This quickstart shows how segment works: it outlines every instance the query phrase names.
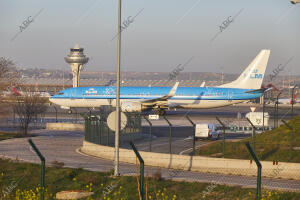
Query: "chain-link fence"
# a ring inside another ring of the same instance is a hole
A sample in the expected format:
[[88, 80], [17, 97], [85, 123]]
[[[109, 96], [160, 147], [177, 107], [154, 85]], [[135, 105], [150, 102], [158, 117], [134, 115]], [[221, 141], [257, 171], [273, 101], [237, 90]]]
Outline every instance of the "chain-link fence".
[[[109, 146], [114, 145], [115, 140], [114, 139], [115, 135], [113, 131], [109, 128], [107, 120], [109, 115], [114, 109], [110, 107], [106, 107], [108, 108], [102, 109], [98, 112], [88, 113], [82, 115], [85, 120], [85, 140], [92, 143], [96, 144]], [[126, 142], [133, 141], [137, 139], [142, 137], [141, 128], [141, 113], [125, 113], [127, 120], [125, 127], [121, 130], [120, 135], [120, 143], [121, 145]]]
[[[83, 135], [63, 133], [66, 135], [60, 135], [55, 137], [49, 136], [36, 137], [32, 139], [39, 150], [45, 158], [47, 167], [45, 171], [45, 199], [53, 199], [56, 194], [63, 191], [74, 192], [93, 192], [92, 196], [85, 199], [106, 199], [117, 200], [124, 199], [129, 200], [136, 199], [140, 199], [141, 184], [140, 167], [138, 160], [135, 164], [121, 164], [119, 169], [122, 176], [115, 178], [112, 177], [113, 162], [86, 155], [80, 149], [82, 142]], [[226, 172], [228, 166], [221, 160], [215, 163], [215, 165], [199, 171], [189, 170], [190, 165], [195, 164], [173, 154], [173, 163], [179, 162], [181, 167], [177, 169], [167, 168], [145, 167], [144, 174], [143, 189], [144, 199], [168, 200], [179, 199], [185, 200], [194, 199], [255, 199], [257, 183], [257, 168], [254, 160], [251, 169], [243, 169], [239, 166], [230, 166], [232, 173]], [[3, 199], [40, 199], [41, 181], [41, 165], [33, 165], [22, 162], [29, 162], [40, 163], [40, 159], [35, 152], [30, 146], [26, 139], [19, 139], [17, 141], [9, 140], [0, 142], [0, 152], [12, 160], [6, 160], [0, 159], [0, 194]], [[299, 194], [291, 191], [300, 191], [299, 185], [300, 182], [296, 180], [278, 179], [286, 170], [284, 165], [275, 163], [273, 168], [268, 173], [268, 178], [265, 177], [265, 171], [262, 172], [261, 186], [262, 190], [261, 194], [264, 199], [299, 199]], [[132, 149], [132, 155], [122, 155], [124, 160], [136, 159]], [[145, 162], [145, 165], [150, 165], [148, 160], [142, 153], [141, 155]], [[245, 145], [245, 154], [249, 155], [248, 163], [250, 166], [250, 154]], [[209, 163], [209, 159], [203, 159], [202, 163]], [[203, 170], [215, 170], [215, 172], [208, 173]], [[158, 160], [170, 159], [162, 156]], [[18, 143], [18, 148], [13, 144]], [[108, 153], [103, 150], [102, 154]], [[53, 135], [58, 134], [53, 132]]]
[[[93, 192], [90, 197], [85, 199], [140, 199], [142, 190], [145, 199], [167, 200], [188, 199], [255, 199], [257, 194], [257, 166], [244, 143], [248, 141], [262, 164], [261, 190], [261, 199], [299, 199], [300, 183], [297, 178], [299, 159], [299, 136], [300, 124], [296, 121], [287, 122], [293, 129], [289, 129], [286, 125], [281, 125], [278, 129], [262, 133], [248, 123], [247, 130], [235, 130], [229, 127], [237, 123], [231, 120], [226, 121], [220, 118], [226, 126], [225, 135], [225, 143], [223, 143], [221, 130], [219, 139], [200, 139], [195, 141], [196, 152], [192, 157], [194, 127], [187, 120], [185, 125], [177, 125], [178, 122], [167, 116], [170, 124], [164, 119], [157, 121], [151, 121], [153, 127], [138, 113], [126, 113], [128, 121], [127, 125], [120, 134], [120, 145], [126, 152], [121, 153], [120, 177], [115, 178], [111, 177], [114, 164], [112, 158], [114, 154], [114, 133], [107, 127], [107, 117], [114, 109], [107, 108], [107, 110], [93, 110], [86, 112], [82, 117], [85, 121], [85, 133], [78, 131], [55, 131], [45, 130], [41, 131], [32, 139], [46, 160], [45, 181], [45, 199], [55, 199], [53, 196], [62, 191], [69, 191]], [[26, 164], [21, 161], [39, 163], [40, 160], [25, 138], [0, 141], [0, 153], [11, 161], [0, 160], [0, 195], [5, 199], [40, 199], [41, 166]], [[145, 162], [144, 180], [142, 184], [139, 164], [128, 141], [133, 141]], [[86, 147], [105, 146], [105, 149], [94, 149], [99, 154], [88, 153], [82, 150], [84, 140], [89, 142]], [[228, 162], [227, 157], [242, 161], [242, 163]], [[295, 177], [287, 178], [287, 173], [294, 174]], [[246, 123], [244, 119], [239, 122], [242, 128], [242, 123]], [[270, 161], [267, 165], [261, 161]], [[162, 167], [150, 166], [155, 164]], [[196, 123], [194, 117], [190, 119]], [[103, 155], [110, 155], [109, 159]], [[215, 118], [214, 124], [218, 123]]]

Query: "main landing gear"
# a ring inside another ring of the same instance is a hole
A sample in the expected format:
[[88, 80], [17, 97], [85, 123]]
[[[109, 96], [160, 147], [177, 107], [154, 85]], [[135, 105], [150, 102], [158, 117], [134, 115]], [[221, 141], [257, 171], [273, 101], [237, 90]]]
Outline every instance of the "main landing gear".
[[166, 111], [163, 109], [155, 109], [154, 112], [154, 114], [163, 116], [164, 114], [165, 116]]

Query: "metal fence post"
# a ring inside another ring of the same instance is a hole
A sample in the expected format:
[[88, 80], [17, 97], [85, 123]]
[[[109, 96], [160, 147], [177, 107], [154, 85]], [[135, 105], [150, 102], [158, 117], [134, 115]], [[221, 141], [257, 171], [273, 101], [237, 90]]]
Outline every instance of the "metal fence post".
[[275, 119], [273, 120], [275, 120], [274, 124], [274, 128], [277, 128], [278, 126], [278, 114], [279, 104], [279, 100], [278, 100], [280, 95], [281, 95], [282, 92], [281, 92], [277, 95], [275, 105]]
[[246, 142], [245, 144], [247, 147], [252, 157], [256, 163], [258, 169], [257, 176], [257, 187], [256, 196], [256, 200], [260, 200], [261, 196], [261, 176], [262, 166], [255, 153], [251, 147], [249, 143], [250, 142]]
[[72, 108], [75, 110], [75, 123], [77, 123], [78, 119], [78, 113], [76, 108]]
[[144, 194], [143, 190], [144, 184], [144, 161], [136, 148], [132, 141], [130, 141], [130, 145], [131, 145], [134, 152], [138, 158], [140, 163], [140, 195], [142, 200], [144, 200]]
[[58, 118], [57, 109], [55, 106], [53, 106], [55, 110], [56, 116], [56, 124], [58, 121], [57, 116]]
[[107, 126], [107, 146], [109, 146], [109, 136], [110, 130]]
[[89, 143], [90, 142], [92, 141], [91, 136], [92, 138], [91, 133], [91, 118], [89, 115], [87, 118], [87, 126], [86, 135], [88, 139]]
[[274, 122], [273, 129], [277, 128], [276, 127], [276, 103], [275, 101], [274, 108], [274, 116], [273, 118]]
[[13, 109], [13, 127], [15, 127], [15, 119], [16, 121], [15, 113], [15, 109]]
[[298, 86], [299, 85], [295, 85], [292, 90], [291, 103], [291, 110], [292, 108], [291, 113], [293, 119], [294, 111], [294, 102], [295, 104], [294, 99], [294, 94], [295, 90]]
[[285, 120], [281, 120], [290, 130], [289, 138], [290, 142], [289, 155], [289, 161], [291, 161], [292, 157], [292, 137], [293, 127], [288, 124]]
[[99, 143], [101, 146], [101, 138], [102, 140], [101, 135], [101, 127], [100, 118], [97, 118], [97, 124], [96, 122], [97, 128], [97, 132], [99, 135], [98, 134], [99, 139]]
[[139, 132], [143, 131], [142, 130], [142, 124], [141, 115], [139, 112], [138, 116], [138, 120]]
[[29, 144], [31, 145], [33, 149], [36, 153], [40, 159], [41, 161], [41, 182], [40, 199], [43, 200], [44, 200], [44, 196], [45, 182], [45, 159], [44, 157], [39, 150], [35, 145], [31, 139], [28, 139]]
[[149, 123], [149, 135], [150, 133], [149, 140], [149, 149], [151, 153], [152, 151], [152, 124], [150, 120], [145, 116], [143, 116], [145, 120]]
[[131, 137], [132, 139], [131, 139], [133, 142], [133, 136], [132, 134], [133, 134], [136, 132], [136, 128], [134, 124], [135, 122], [133, 121], [137, 120], [135, 118], [135, 114], [133, 113], [127, 113], [128, 119], [127, 117], [128, 122], [127, 120], [129, 130], [129, 134], [130, 132], [131, 134], [132, 132]]
[[195, 142], [196, 136], [195, 138], [196, 125], [190, 118], [187, 114], [186, 117], [190, 123], [191, 123], [193, 127], [193, 132], [194, 130], [193, 135], [193, 151], [192, 155], [195, 155]]
[[226, 127], [218, 117], [216, 117], [217, 121], [220, 123], [223, 128], [223, 148], [222, 146], [223, 156], [222, 156], [224, 159], [225, 155], [225, 135]]
[[163, 117], [167, 122], [169, 126], [169, 153], [172, 154], [172, 125], [168, 119], [164, 116]]
[[85, 127], [84, 131], [85, 133], [85, 140], [87, 140], [87, 131], [88, 127], [87, 122], [88, 119], [87, 118], [89, 117], [85, 116], [84, 116], [84, 123]]
[[265, 94], [264, 92], [263, 99], [263, 109], [262, 107], [263, 111], [263, 123], [262, 130], [264, 133], [265, 129]]
[[256, 128], [253, 124], [249, 119], [250, 118], [246, 118], [248, 122], [249, 122], [252, 127], [252, 143], [254, 151], [255, 153], [256, 149], [256, 131], [255, 133]]

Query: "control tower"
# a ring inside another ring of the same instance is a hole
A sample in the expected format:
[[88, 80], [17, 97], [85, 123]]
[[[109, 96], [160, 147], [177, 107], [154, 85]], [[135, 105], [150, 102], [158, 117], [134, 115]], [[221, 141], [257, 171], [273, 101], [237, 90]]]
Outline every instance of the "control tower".
[[70, 54], [66, 57], [64, 58], [66, 62], [70, 65], [72, 71], [73, 77], [73, 87], [79, 87], [79, 82], [80, 72], [82, 69], [83, 65], [87, 63], [89, 59], [89, 58], [84, 55], [83, 51], [84, 49], [79, 47], [79, 45], [75, 45], [74, 47], [70, 49]]

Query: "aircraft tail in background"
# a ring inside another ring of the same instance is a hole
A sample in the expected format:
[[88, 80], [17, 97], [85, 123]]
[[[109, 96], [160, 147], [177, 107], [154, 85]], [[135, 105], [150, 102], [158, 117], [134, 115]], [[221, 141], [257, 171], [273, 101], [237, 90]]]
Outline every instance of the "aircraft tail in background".
[[260, 89], [262, 84], [266, 69], [268, 61], [270, 54], [270, 50], [261, 50], [261, 51], [250, 64], [244, 71], [235, 81], [234, 81], [217, 87], [228, 88], [232, 88], [251, 89]]
[[21, 93], [14, 87], [13, 86], [12, 91], [16, 96], [21, 96]]
[[294, 95], [292, 100], [291, 98], [291, 102], [290, 103], [292, 104], [297, 103], [297, 96], [298, 92], [297, 89]]

